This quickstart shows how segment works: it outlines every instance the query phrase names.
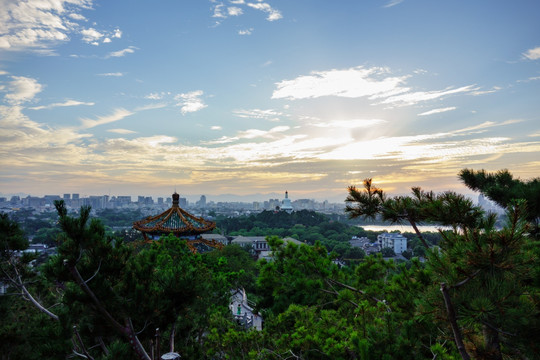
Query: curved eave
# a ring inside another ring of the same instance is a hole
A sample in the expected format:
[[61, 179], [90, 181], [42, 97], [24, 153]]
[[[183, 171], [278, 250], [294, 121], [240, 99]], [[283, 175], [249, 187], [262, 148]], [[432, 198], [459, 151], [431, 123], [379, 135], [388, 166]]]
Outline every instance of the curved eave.
[[[144, 233], [164, 233], [185, 234], [200, 234], [211, 230], [215, 228], [215, 223], [192, 215], [179, 207], [173, 207], [158, 215], [148, 217], [145, 219], [134, 222], [133, 228]], [[171, 221], [176, 226], [170, 226]]]

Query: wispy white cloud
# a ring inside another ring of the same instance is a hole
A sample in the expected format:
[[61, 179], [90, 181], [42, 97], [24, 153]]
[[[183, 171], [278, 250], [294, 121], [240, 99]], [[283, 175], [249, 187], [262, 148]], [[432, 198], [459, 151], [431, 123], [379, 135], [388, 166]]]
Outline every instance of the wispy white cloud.
[[271, 121], [279, 121], [282, 116], [286, 116], [283, 113], [272, 109], [239, 109], [233, 111], [233, 115], [237, 117], [244, 118], [259, 119], [263, 119]]
[[267, 14], [266, 20], [271, 21], [275, 21], [281, 19], [283, 17], [280, 11], [274, 8], [269, 4], [264, 2], [261, 0], [257, 0], [257, 2], [246, 2], [242, 0], [233, 1], [229, 1], [233, 6], [228, 6], [221, 2], [211, 0], [210, 2], [214, 4], [212, 8], [213, 12], [212, 17], [220, 19], [225, 19], [231, 16], [239, 16], [244, 14], [244, 10], [241, 6], [252, 8], [263, 12]]
[[319, 122], [311, 123], [309, 124], [316, 127], [325, 128], [342, 128], [347, 129], [362, 128], [371, 127], [377, 125], [383, 124], [388, 122], [386, 120], [378, 119], [351, 119], [349, 120], [334, 120], [327, 122]]
[[222, 127], [217, 125], [213, 125], [215, 126], [211, 126], [211, 130], [222, 130]]
[[522, 54], [524, 58], [525, 58], [529, 60], [536, 60], [540, 59], [540, 46], [528, 50], [524, 53]]
[[535, 81], [539, 81], [540, 80], [540, 76], [536, 76], [534, 77], [529, 77], [528, 79], [522, 80], [517, 80], [518, 83], [523, 83]]
[[390, 1], [383, 7], [387, 8], [392, 7], [399, 4], [403, 2], [405, 0], [392, 0]]
[[276, 139], [278, 134], [288, 131], [291, 128], [288, 126], [278, 126], [268, 130], [250, 129], [243, 131], [239, 131], [235, 136], [231, 137], [224, 136], [216, 140], [204, 142], [204, 144], [208, 145], [225, 144], [235, 142], [244, 139], [250, 140], [259, 138], [263, 139]]
[[52, 104], [33, 107], [28, 108], [34, 110], [50, 109], [58, 107], [67, 107], [84, 105], [87, 106], [92, 106], [96, 104], [93, 102], [84, 102], [75, 100], [71, 100], [69, 99], [64, 102], [60, 103], [54, 103]]
[[280, 19], [283, 17], [280, 11], [271, 7], [268, 3], [260, 2], [256, 2], [258, 3], [247, 3], [246, 5], [253, 8], [264, 12], [268, 14], [267, 19], [269, 21], [275, 21]]
[[99, 31], [93, 28], [89, 28], [81, 30], [82, 40], [87, 43], [93, 45], [97, 46], [101, 43], [111, 43], [113, 38], [121, 38], [123, 32], [119, 29], [115, 29], [114, 31]]
[[169, 92], [153, 92], [145, 96], [146, 99], [155, 100], [160, 100], [167, 96], [171, 95], [171, 93]]
[[137, 112], [140, 111], [142, 111], [151, 110], [163, 108], [167, 106], [167, 104], [163, 102], [159, 102], [161, 103], [153, 103], [140, 106], [137, 107], [133, 110]]
[[214, 6], [214, 11], [212, 16], [215, 18], [225, 18], [227, 17], [224, 11], [225, 9], [225, 5], [222, 3], [221, 3]]
[[227, 10], [229, 16], [238, 16], [243, 14], [243, 10], [241, 8], [237, 7], [228, 7]]
[[240, 35], [251, 35], [253, 30], [253, 28], [251, 28], [247, 29], [239, 30], [238, 33]]
[[107, 58], [114, 57], [122, 57], [128, 54], [134, 53], [137, 48], [133, 46], [131, 46], [122, 50], [111, 52], [106, 56]]
[[87, 19], [82, 15], [78, 13], [69, 13], [67, 16], [72, 19], [74, 20], [81, 21], [87, 21]]
[[312, 98], [316, 98], [324, 96], [335, 96], [353, 98], [372, 96], [385, 97], [394, 94], [408, 91], [410, 89], [401, 86], [409, 76], [405, 76], [397, 77], [388, 75], [389, 69], [377, 67], [367, 68], [360, 66], [358, 67], [341, 70], [334, 69], [326, 71], [315, 71], [306, 76], [300, 76], [292, 80], [286, 80], [276, 83], [277, 88], [272, 95], [272, 99], [278, 99], [282, 98], [291, 100]]
[[100, 32], [93, 28], [87, 28], [89, 29], [85, 29], [81, 30], [82, 40], [93, 45], [99, 45], [99, 40], [104, 37], [104, 34]]
[[502, 88], [498, 86], [495, 86], [488, 90], [476, 90], [471, 92], [471, 95], [477, 96], [494, 93], [501, 90]]
[[440, 108], [434, 109], [418, 114], [418, 116], [424, 116], [441, 113], [451, 111], [456, 110], [456, 107], [447, 107], [443, 108]]
[[112, 72], [110, 73], [105, 73], [97, 74], [98, 76], [113, 77], [120, 77], [124, 76], [124, 73], [120, 72]]
[[500, 122], [488, 121], [483, 122], [483, 123], [457, 130], [452, 133], [456, 134], [467, 133], [476, 132], [479, 130], [484, 130], [490, 128], [502, 126], [511, 125], [519, 123], [524, 121], [521, 119], [512, 119]]
[[82, 128], [89, 129], [87, 128], [92, 128], [97, 126], [114, 122], [121, 120], [135, 113], [128, 110], [121, 108], [115, 110], [112, 114], [105, 116], [100, 116], [95, 119], [81, 118]]
[[86, 151], [78, 146], [81, 139], [88, 137], [88, 134], [82, 134], [71, 128], [62, 128], [56, 129], [31, 120], [23, 112], [23, 107], [18, 105], [0, 106], [0, 165], [3, 169], [7, 169], [7, 163], [10, 169], [21, 167], [30, 167], [37, 163], [44, 164], [45, 168], [62, 161], [66, 164], [79, 161], [79, 154]]
[[106, 131], [119, 134], [132, 134], [137, 132], [135, 131], [130, 130], [126, 129], [117, 128], [115, 129], [109, 129]]
[[182, 93], [175, 96], [174, 98], [177, 102], [176, 106], [179, 106], [183, 115], [188, 113], [195, 112], [199, 111], [207, 107], [207, 106], [200, 97], [204, 94], [202, 90], [197, 90], [186, 93]]
[[5, 101], [12, 105], [16, 105], [21, 104], [25, 102], [31, 101], [38, 93], [42, 91], [43, 87], [42, 85], [38, 83], [35, 79], [27, 77], [19, 76], [11, 76], [12, 80], [8, 83], [7, 87], [8, 93], [4, 96]]
[[401, 94], [388, 97], [380, 102], [383, 104], [391, 104], [399, 106], [413, 105], [420, 102], [425, 101], [433, 100], [450, 95], [462, 93], [470, 93], [479, 89], [473, 85], [469, 85], [458, 88], [448, 88], [444, 90], [428, 91], [409, 92]]
[[308, 75], [303, 75], [291, 80], [285, 80], [278, 82], [272, 95], [272, 99], [286, 99], [293, 100], [315, 98], [326, 96], [332, 96], [350, 98], [360, 98], [365, 97], [377, 104], [387, 104], [395, 106], [413, 105], [422, 102], [437, 99], [451, 95], [468, 93], [474, 95], [478, 95], [479, 87], [472, 85], [463, 86], [458, 88], [449, 87], [443, 90], [425, 91], [414, 91], [409, 87], [403, 86], [412, 75], [392, 76], [388, 68], [375, 67], [369, 68], [359, 66], [342, 70], [334, 69], [326, 71], [315, 71]]

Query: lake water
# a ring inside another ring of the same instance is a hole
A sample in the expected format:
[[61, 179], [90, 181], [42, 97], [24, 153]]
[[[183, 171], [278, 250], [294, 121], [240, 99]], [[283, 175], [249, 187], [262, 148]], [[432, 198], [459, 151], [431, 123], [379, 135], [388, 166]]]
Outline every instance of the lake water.
[[[414, 229], [410, 226], [404, 225], [357, 225], [365, 230], [372, 231], [386, 231], [390, 232], [398, 230], [402, 233], [405, 232], [409, 232], [414, 233]], [[441, 226], [427, 225], [418, 225], [419, 232], [438, 232], [438, 228], [446, 228]]]

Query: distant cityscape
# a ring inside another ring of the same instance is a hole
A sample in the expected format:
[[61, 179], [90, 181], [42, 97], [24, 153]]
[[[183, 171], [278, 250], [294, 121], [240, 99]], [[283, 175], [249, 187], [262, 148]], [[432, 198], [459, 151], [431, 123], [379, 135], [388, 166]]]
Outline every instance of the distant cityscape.
[[[111, 196], [107, 195], [82, 197], [76, 193], [68, 193], [61, 195], [47, 195], [40, 197], [29, 195], [25, 197], [18, 196], [0, 197], [0, 211], [5, 212], [17, 211], [22, 208], [31, 208], [40, 212], [47, 211], [54, 211], [54, 201], [63, 200], [68, 208], [77, 209], [83, 206], [91, 206], [93, 211], [105, 209], [127, 209], [134, 210], [138, 209], [150, 213], [155, 210], [166, 209], [172, 205], [172, 197], [133, 196]], [[241, 202], [229, 202], [208, 200], [206, 195], [201, 195], [198, 201], [189, 201], [184, 197], [180, 196], [180, 207], [196, 211], [202, 214], [212, 212], [217, 214], [242, 215], [265, 210], [286, 210], [290, 211], [311, 210], [326, 213], [344, 213], [344, 203], [330, 203], [326, 201], [321, 202], [310, 199], [289, 199], [286, 192], [283, 199], [271, 198], [265, 201]]]

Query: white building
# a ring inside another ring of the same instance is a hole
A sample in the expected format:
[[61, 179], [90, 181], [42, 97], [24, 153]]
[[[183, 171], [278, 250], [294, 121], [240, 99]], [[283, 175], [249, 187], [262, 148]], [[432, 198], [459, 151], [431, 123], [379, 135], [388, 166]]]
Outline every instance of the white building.
[[377, 236], [377, 241], [381, 249], [387, 247], [392, 248], [396, 254], [400, 254], [407, 250], [407, 238], [401, 234], [397, 233], [383, 233]]
[[293, 211], [293, 207], [291, 201], [288, 197], [288, 191], [285, 192], [285, 197], [282, 202], [281, 209], [283, 211], [290, 213]]

